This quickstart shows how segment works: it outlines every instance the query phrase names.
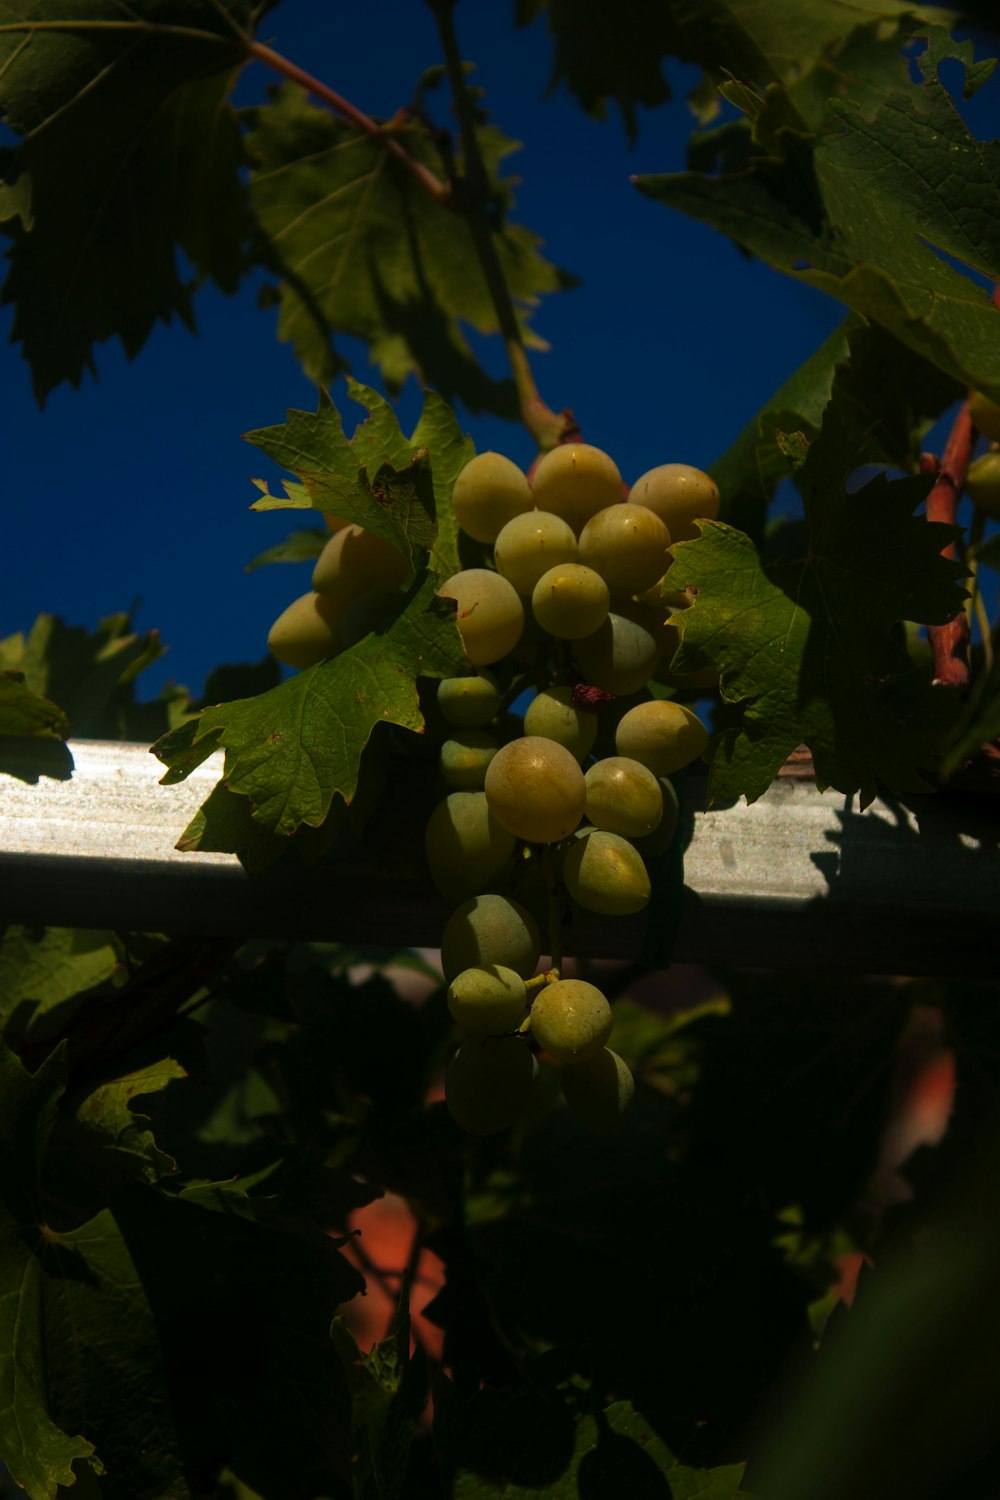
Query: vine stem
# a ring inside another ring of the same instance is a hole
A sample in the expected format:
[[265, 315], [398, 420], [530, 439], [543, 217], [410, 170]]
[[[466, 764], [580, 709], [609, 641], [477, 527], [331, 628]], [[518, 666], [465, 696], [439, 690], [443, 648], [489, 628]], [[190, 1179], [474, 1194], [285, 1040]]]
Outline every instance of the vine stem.
[[[928, 521], [956, 524], [958, 502], [963, 491], [975, 436], [967, 398], [957, 414], [939, 464], [931, 455], [922, 455], [921, 466], [925, 473], [937, 469], [938, 477], [927, 498], [926, 513]], [[953, 619], [944, 624], [928, 626], [928, 632], [934, 658], [934, 684], [941, 686], [954, 687], [965, 693], [970, 686], [969, 643], [970, 633], [968, 615], [964, 606]], [[950, 542], [941, 555], [950, 558], [957, 558], [956, 544]]]

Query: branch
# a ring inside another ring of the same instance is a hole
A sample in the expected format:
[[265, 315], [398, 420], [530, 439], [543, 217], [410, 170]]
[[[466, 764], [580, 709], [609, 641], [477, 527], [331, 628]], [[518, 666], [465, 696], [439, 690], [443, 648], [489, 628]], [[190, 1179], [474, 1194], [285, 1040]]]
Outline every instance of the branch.
[[[923, 455], [920, 466], [926, 473], [938, 468], [938, 478], [926, 499], [927, 520], [955, 525], [958, 501], [963, 491], [974, 440], [974, 432], [967, 400], [964, 400], [956, 417], [939, 466], [931, 455]], [[969, 660], [969, 619], [964, 608], [947, 624], [928, 626], [929, 637], [934, 656], [934, 683], [967, 692], [971, 679]], [[954, 558], [958, 555], [952, 542], [943, 551], [943, 557]]]

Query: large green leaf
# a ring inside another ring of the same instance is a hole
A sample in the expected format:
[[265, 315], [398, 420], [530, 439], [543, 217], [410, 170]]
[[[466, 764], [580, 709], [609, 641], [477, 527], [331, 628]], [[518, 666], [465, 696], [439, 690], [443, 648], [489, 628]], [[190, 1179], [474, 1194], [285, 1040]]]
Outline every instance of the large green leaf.
[[63, 710], [54, 702], [31, 689], [20, 670], [0, 671], [0, 735], [63, 739], [69, 734], [69, 722]]
[[[463, 324], [485, 333], [497, 332], [496, 314], [465, 216], [432, 198], [382, 145], [310, 103], [302, 91], [290, 85], [275, 91], [270, 103], [244, 112], [249, 128], [247, 147], [254, 164], [250, 182], [251, 201], [268, 243], [267, 257], [281, 275], [279, 335], [291, 341], [306, 371], [325, 386], [337, 371], [329, 341], [338, 331], [364, 339], [388, 386], [396, 390], [412, 371], [450, 399], [457, 395], [473, 410], [487, 409], [516, 416], [512, 383], [487, 376], [467, 345]], [[541, 293], [558, 290], [568, 280], [539, 254], [537, 236], [506, 220], [494, 230], [495, 244], [528, 344], [540, 345], [527, 320]], [[444, 168], [431, 131], [417, 118], [387, 126], [411, 155], [440, 175]], [[499, 176], [500, 161], [515, 147], [494, 126], [480, 125], [479, 138], [498, 208], [509, 204], [510, 183]]]
[[[3, 0], [0, 4], [0, 114], [21, 138], [20, 146], [3, 154], [2, 177], [19, 189], [6, 211], [20, 210], [6, 225], [14, 241], [3, 300], [15, 304], [13, 336], [23, 344], [40, 401], [63, 380], [78, 386], [97, 342], [117, 336], [132, 357], [158, 322], [177, 315], [192, 324], [191, 288], [180, 279], [175, 251], [181, 248], [202, 277], [211, 275], [226, 292], [234, 290], [242, 271], [249, 220], [238, 172], [242, 151], [235, 115], [225, 102], [232, 68], [241, 60], [240, 29], [251, 24], [252, 0], [136, 0], [126, 8], [112, 0]], [[30, 182], [30, 209], [23, 203]]]
[[109, 979], [119, 966], [120, 960], [110, 932], [54, 927], [37, 930], [11, 924], [0, 933], [0, 1021], [6, 1025], [20, 1006], [32, 1013], [43, 1013], [62, 1004], [82, 992]]
[[366, 1353], [360, 1351], [347, 1325], [339, 1318], [334, 1320], [330, 1333], [346, 1374], [352, 1407], [352, 1484], [356, 1500], [396, 1500], [402, 1492], [414, 1429], [428, 1399], [425, 1361], [420, 1347], [410, 1358], [409, 1279], [404, 1276], [395, 1316], [388, 1336]]
[[160, 1092], [173, 1080], [186, 1077], [186, 1071], [175, 1058], [168, 1057], [105, 1081], [88, 1093], [76, 1108], [75, 1117], [82, 1125], [99, 1135], [106, 1149], [114, 1152], [117, 1167], [132, 1177], [152, 1183], [176, 1170], [176, 1163], [170, 1155], [157, 1147], [147, 1117], [132, 1110], [132, 1102], [136, 1097]]

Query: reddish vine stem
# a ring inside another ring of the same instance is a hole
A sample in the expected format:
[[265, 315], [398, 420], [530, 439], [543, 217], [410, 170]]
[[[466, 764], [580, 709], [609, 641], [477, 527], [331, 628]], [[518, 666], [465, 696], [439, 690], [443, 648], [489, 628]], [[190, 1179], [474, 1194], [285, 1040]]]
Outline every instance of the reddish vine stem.
[[[960, 406], [939, 465], [932, 455], [923, 455], [920, 466], [925, 473], [937, 470], [938, 477], [927, 498], [926, 513], [928, 521], [956, 524], [957, 505], [963, 491], [975, 436], [967, 399]], [[953, 687], [967, 693], [971, 679], [969, 660], [969, 620], [964, 607], [950, 622], [928, 627], [934, 659], [934, 685]], [[957, 557], [956, 546], [951, 542], [941, 554], [949, 558]]]

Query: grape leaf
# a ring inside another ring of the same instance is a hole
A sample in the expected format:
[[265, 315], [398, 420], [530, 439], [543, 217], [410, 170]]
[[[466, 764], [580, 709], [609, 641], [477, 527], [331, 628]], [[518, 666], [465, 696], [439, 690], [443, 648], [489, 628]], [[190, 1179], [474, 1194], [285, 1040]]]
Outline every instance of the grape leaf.
[[329, 539], [331, 534], [327, 529], [308, 528], [293, 530], [287, 537], [258, 554], [244, 567], [244, 571], [249, 573], [264, 565], [276, 563], [312, 561], [316, 559]]
[[110, 932], [51, 927], [40, 931], [17, 925], [9, 925], [0, 936], [0, 1020], [6, 1028], [18, 1006], [38, 1007], [40, 1012], [56, 1007], [80, 993], [111, 978], [120, 962]]
[[359, 1349], [346, 1323], [339, 1317], [332, 1322], [331, 1337], [346, 1374], [351, 1401], [352, 1427], [352, 1473], [354, 1493], [361, 1500], [396, 1500], [402, 1492], [414, 1429], [427, 1402], [426, 1363], [421, 1346], [410, 1356], [409, 1277], [403, 1276], [399, 1299], [388, 1336], [365, 1353]]
[[155, 630], [142, 637], [131, 632], [129, 615], [121, 613], [103, 619], [95, 632], [67, 625], [51, 614], [40, 614], [26, 639], [20, 632], [0, 643], [4, 667], [24, 674], [24, 683], [33, 693], [46, 695], [63, 709], [73, 735], [122, 738], [122, 719], [132, 702], [132, 684], [136, 676], [164, 652]]
[[[225, 102], [234, 65], [241, 61], [240, 29], [251, 25], [252, 0], [136, 0], [126, 9], [114, 0], [4, 0], [0, 7], [0, 114], [21, 138], [20, 146], [4, 155], [3, 174], [7, 184], [17, 183], [18, 221], [7, 220], [13, 242], [3, 300], [15, 305], [13, 337], [22, 343], [40, 403], [63, 380], [78, 386], [85, 370], [93, 370], [94, 343], [117, 336], [131, 358], [157, 323], [178, 315], [192, 325], [191, 289], [179, 275], [174, 251], [181, 247], [201, 277], [211, 276], [224, 291], [234, 291], [244, 267], [249, 218], [238, 170], [243, 158], [235, 114]], [[30, 180], [30, 212], [22, 206]]]
[[[306, 371], [323, 386], [335, 375], [328, 338], [337, 331], [364, 339], [389, 388], [396, 391], [413, 371], [449, 399], [457, 395], [474, 411], [487, 410], [514, 417], [518, 411], [511, 381], [495, 381], [484, 372], [468, 346], [462, 324], [487, 334], [497, 331], [496, 315], [465, 218], [430, 196], [382, 145], [310, 103], [300, 89], [288, 84], [273, 92], [269, 103], [242, 112], [249, 126], [247, 148], [252, 160], [250, 199], [269, 245], [268, 259], [281, 273], [279, 336], [290, 340]], [[540, 293], [560, 290], [569, 280], [540, 255], [535, 235], [506, 221], [494, 230], [496, 248], [529, 346], [544, 347], [530, 328], [529, 315]], [[510, 181], [499, 177], [500, 162], [515, 147], [495, 127], [483, 124], [477, 132], [498, 209], [510, 205]], [[439, 175], [443, 167], [430, 128], [412, 117], [386, 127], [412, 156]]]
[[135, 1097], [162, 1091], [172, 1080], [187, 1077], [186, 1071], [176, 1059], [166, 1058], [104, 1082], [86, 1096], [76, 1108], [75, 1117], [81, 1124], [103, 1137], [107, 1149], [113, 1151], [118, 1167], [125, 1167], [129, 1176], [151, 1183], [176, 1171], [176, 1164], [171, 1156], [158, 1147], [149, 1128], [149, 1117], [132, 1111], [131, 1104]]
[[0, 735], [21, 736], [36, 736], [63, 739], [69, 735], [69, 722], [65, 713], [58, 705], [30, 688], [21, 671], [0, 671]]

